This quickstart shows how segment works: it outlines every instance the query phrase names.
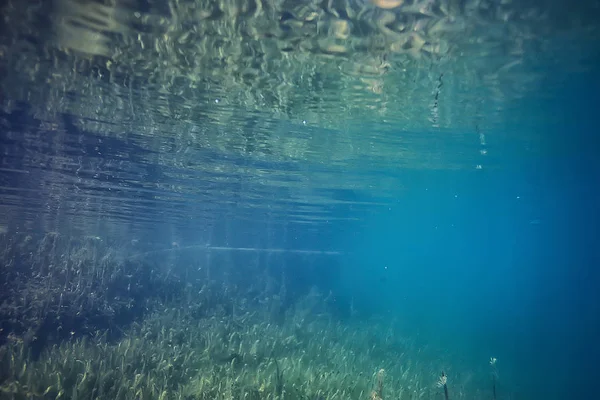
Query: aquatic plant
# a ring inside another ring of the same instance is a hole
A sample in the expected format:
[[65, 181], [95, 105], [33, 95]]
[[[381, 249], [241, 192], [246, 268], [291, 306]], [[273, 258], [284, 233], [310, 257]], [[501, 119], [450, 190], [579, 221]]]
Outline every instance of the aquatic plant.
[[[46, 398], [59, 399], [119, 399], [293, 400], [316, 399], [426, 399], [435, 397], [435, 386], [430, 384], [432, 372], [453, 364], [445, 353], [421, 348], [399, 333], [397, 321], [381, 318], [340, 320], [330, 311], [331, 299], [314, 288], [299, 296], [288, 293], [284, 273], [266, 283], [267, 271], [245, 287], [234, 283], [223, 270], [211, 272], [204, 270], [195, 275], [186, 266], [172, 267], [155, 258], [158, 266], [140, 259], [125, 262], [114, 249], [93, 239], [77, 241], [50, 234], [36, 241], [4, 243], [5, 268], [2, 297], [3, 334], [4, 343], [0, 347], [0, 399]], [[477, 388], [466, 381], [454, 398], [477, 398]], [[145, 307], [144, 312], [124, 313], [130, 300]], [[11, 267], [21, 265], [23, 273], [17, 274]], [[119, 318], [124, 315], [134, 315], [132, 321]], [[182, 285], [179, 276], [186, 276], [187, 285]], [[19, 258], [23, 253], [34, 254], [29, 258]]]
[[445, 400], [447, 400], [449, 399], [448, 394], [447, 379], [447, 375], [442, 371], [440, 378], [438, 379], [437, 386], [441, 388], [443, 388]]
[[[348, 399], [388, 398], [397, 399], [430, 398], [433, 394], [431, 386], [426, 384], [428, 371], [436, 366], [422, 365], [417, 355], [422, 349], [409, 347], [404, 340], [392, 340], [381, 336], [382, 326], [378, 321], [355, 322], [352, 326], [333, 322], [316, 315], [306, 321], [307, 328], [302, 339], [296, 336], [296, 326], [287, 318], [282, 326], [266, 322], [258, 312], [241, 316], [235, 322], [230, 318], [212, 317], [196, 320], [182, 307], [169, 307], [157, 311], [130, 326], [120, 340], [111, 343], [106, 333], [87, 338], [83, 337], [56, 344], [44, 350], [37, 360], [32, 359], [24, 342], [11, 338], [2, 348], [0, 355], [0, 392], [7, 398], [19, 399], [31, 396], [50, 396], [54, 398], [136, 399]], [[373, 351], [373, 347], [383, 347], [388, 356], [384, 357]], [[384, 388], [384, 370], [389, 379]], [[368, 372], [374, 370], [373, 379]], [[372, 347], [364, 346], [370, 342]]]
[[36, 355], [47, 343], [93, 333], [99, 330], [109, 329], [109, 335], [120, 335], [119, 331], [128, 322], [134, 321], [153, 308], [153, 304], [158, 304], [180, 293], [184, 285], [175, 277], [169, 277], [167, 271], [159, 266], [124, 259], [118, 255], [118, 250], [93, 237], [78, 239], [64, 237], [56, 233], [49, 233], [37, 240], [29, 236], [4, 237], [2, 245], [3, 251], [1, 256], [4, 261], [0, 268], [0, 315], [2, 319], [1, 344], [9, 333], [18, 335], [30, 346]]
[[496, 384], [498, 377], [497, 362], [497, 358], [493, 357], [491, 357], [489, 361], [489, 364], [491, 368], [492, 386], [493, 399], [496, 400], [497, 396], [496, 389]]

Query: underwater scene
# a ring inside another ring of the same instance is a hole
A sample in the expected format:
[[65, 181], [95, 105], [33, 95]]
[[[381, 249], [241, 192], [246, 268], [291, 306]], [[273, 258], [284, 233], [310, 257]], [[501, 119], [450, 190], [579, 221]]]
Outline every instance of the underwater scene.
[[0, 400], [58, 399], [149, 400], [425, 400], [599, 399], [600, 343], [600, 1], [518, 0], [5, 0], [0, 5]]

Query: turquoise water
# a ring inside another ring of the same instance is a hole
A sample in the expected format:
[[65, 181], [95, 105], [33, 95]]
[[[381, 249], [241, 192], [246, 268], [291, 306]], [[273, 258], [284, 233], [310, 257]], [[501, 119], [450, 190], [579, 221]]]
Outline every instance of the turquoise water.
[[157, 399], [532, 399], [594, 398], [599, 333], [598, 216], [600, 169], [597, 162], [598, 4], [590, 1], [567, 6], [557, 2], [413, 1], [253, 2], [167, 1], [105, 2], [58, 0], [51, 2], [9, 2], [3, 6], [0, 45], [0, 399], [56, 398]]

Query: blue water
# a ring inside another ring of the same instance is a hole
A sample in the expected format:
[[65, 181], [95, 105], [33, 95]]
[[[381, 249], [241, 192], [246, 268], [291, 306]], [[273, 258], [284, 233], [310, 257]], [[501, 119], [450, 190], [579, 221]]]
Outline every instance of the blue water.
[[[474, 370], [485, 398], [489, 398], [489, 358], [498, 358], [498, 399], [599, 399], [597, 384], [600, 329], [600, 131], [600, 57], [592, 49], [577, 74], [566, 59], [539, 59], [540, 84], [498, 112], [485, 98], [476, 116], [460, 119], [456, 127], [414, 132], [376, 118], [349, 125], [357, 132], [394, 146], [403, 141], [434, 150], [416, 155], [444, 154], [440, 163], [396, 165], [394, 157], [360, 152], [356, 159], [318, 158], [346, 140], [345, 132], [302, 123], [302, 114], [278, 121], [260, 113], [236, 114], [239, 125], [225, 127], [209, 112], [181, 128], [175, 118], [147, 124], [164, 134], [146, 133], [142, 118], [112, 125], [109, 134], [92, 133], [81, 127], [87, 118], [66, 112], [55, 117], [55, 128], [26, 101], [15, 101], [16, 107], [0, 113], [0, 234], [5, 242], [37, 240], [49, 232], [103, 243], [125, 261], [142, 258], [147, 266], [168, 265], [176, 286], [194, 285], [193, 277], [204, 277], [203, 262], [227, 266], [213, 275], [245, 289], [266, 278], [251, 274], [264, 267], [269, 276], [286, 282], [285, 308], [317, 286], [327, 299], [329, 316], [352, 331], [360, 321], [395, 321], [394, 337], [405, 337], [423, 349], [423, 361], [437, 353], [453, 360], [449, 374], [450, 398], [458, 398], [455, 378], [463, 370]], [[121, 333], [148, 315], [135, 306], [133, 311], [120, 316], [118, 329]], [[245, 139], [243, 151], [238, 142], [217, 142], [234, 132]], [[213, 144], [199, 141], [207, 132], [216, 132]], [[159, 295], [146, 288], [137, 293], [143, 299]], [[440, 91], [440, 109], [453, 102]], [[22, 254], [16, 265], [26, 270], [28, 259]], [[8, 268], [0, 283], [11, 288]], [[71, 338], [52, 334], [47, 336], [60, 343]], [[18, 325], [1, 316], [2, 328]], [[304, 160], [293, 152], [305, 144]], [[261, 153], [263, 144], [276, 144]], [[8, 334], [0, 334], [2, 345]], [[96, 328], [106, 328], [104, 320]]]
[[[538, 154], [523, 158], [504, 155], [502, 169], [493, 171], [454, 172], [438, 171], [407, 173], [405, 179], [410, 182], [405, 193], [380, 216], [369, 220], [366, 228], [336, 235], [339, 244], [355, 251], [343, 262], [346, 267], [341, 275], [345, 293], [352, 296], [364, 312], [381, 313], [406, 321], [407, 329], [424, 342], [457, 351], [470, 363], [496, 356], [500, 365], [510, 365], [503, 371], [517, 387], [517, 398], [596, 398], [594, 364], [600, 355], [597, 341], [600, 331], [600, 251], [599, 242], [600, 166], [597, 155], [600, 131], [597, 116], [599, 81], [596, 73], [575, 77], [558, 74], [555, 79], [564, 80], [564, 89], [554, 99], [543, 104], [524, 102], [524, 107], [538, 118], [558, 116], [559, 122], [532, 128], [542, 131], [543, 150]], [[531, 127], [506, 126], [517, 134], [526, 135]]]
[[[490, 152], [499, 151], [499, 167], [480, 170], [388, 170], [380, 173], [400, 176], [404, 186], [394, 200], [372, 212], [367, 206], [357, 211], [344, 204], [330, 207], [331, 222], [307, 228], [279, 218], [275, 226], [260, 221], [261, 214], [251, 213], [252, 223], [237, 219], [235, 203], [211, 222], [208, 230], [199, 217], [166, 229], [143, 230], [136, 235], [148, 251], [169, 247], [172, 230], [178, 232], [177, 247], [192, 247], [206, 241], [209, 230], [211, 244], [236, 248], [270, 248], [341, 252], [338, 257], [277, 254], [274, 264], [285, 265], [289, 276], [288, 292], [300, 295], [313, 285], [336, 296], [338, 319], [351, 320], [350, 309], [359, 316], [401, 320], [402, 334], [412, 338], [419, 344], [458, 353], [464, 365], [485, 365], [490, 357], [498, 357], [502, 380], [498, 391], [513, 393], [516, 399], [596, 398], [595, 378], [600, 351], [597, 340], [600, 335], [599, 244], [600, 165], [597, 158], [598, 138], [597, 99], [600, 82], [594, 73], [574, 77], [557, 75], [563, 90], [550, 96], [551, 101], [523, 103], [521, 112], [535, 114], [538, 121], [552, 115], [552, 123], [533, 127], [507, 124], [503, 128], [517, 135], [530, 135], [529, 129], [541, 130], [538, 152], [518, 156], [494, 141], [494, 131], [487, 134]], [[155, 192], [148, 192], [150, 214], [122, 211], [126, 220], [160, 219], [161, 213], [171, 217], [176, 209], [153, 202]], [[134, 162], [145, 153], [118, 142], [105, 142], [105, 158], [124, 153]], [[351, 191], [332, 192], [340, 202], [368, 203], [377, 199], [380, 193], [363, 194]], [[141, 189], [148, 181], [159, 181], [162, 171], [149, 169], [136, 178]], [[8, 173], [4, 179], [4, 186], [22, 187], [26, 181]], [[5, 117], [17, 126], [32, 123], [26, 117], [15, 114]], [[233, 257], [239, 265], [255, 258], [238, 252]], [[277, 168], [285, 175], [285, 166], [263, 163], [260, 168]], [[4, 138], [6, 150], [14, 143]], [[343, 220], [353, 216], [358, 222]], [[91, 144], [96, 139], [85, 136]], [[157, 221], [155, 227], [167, 226]]]

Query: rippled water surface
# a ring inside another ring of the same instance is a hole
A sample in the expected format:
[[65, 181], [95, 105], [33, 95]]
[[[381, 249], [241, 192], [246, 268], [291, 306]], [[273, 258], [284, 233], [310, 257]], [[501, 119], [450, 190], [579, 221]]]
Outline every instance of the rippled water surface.
[[355, 221], [389, 206], [425, 170], [459, 170], [485, 171], [504, 168], [509, 157], [532, 157], [544, 151], [544, 127], [551, 125], [553, 116], [535, 110], [559, 97], [562, 76], [588, 71], [598, 31], [594, 23], [598, 5], [592, 2], [566, 6], [558, 2], [461, 0], [203, 1], [108, 1], [56, 0], [50, 1], [11, 1], [3, 5], [0, 41], [2, 150], [1, 159], [2, 223], [4, 228], [58, 230], [61, 225], [92, 234], [99, 229], [141, 230], [158, 221], [207, 226], [227, 216], [258, 223], [285, 221], [318, 227], [340, 220]]

